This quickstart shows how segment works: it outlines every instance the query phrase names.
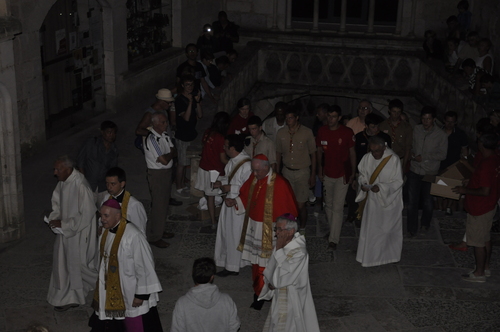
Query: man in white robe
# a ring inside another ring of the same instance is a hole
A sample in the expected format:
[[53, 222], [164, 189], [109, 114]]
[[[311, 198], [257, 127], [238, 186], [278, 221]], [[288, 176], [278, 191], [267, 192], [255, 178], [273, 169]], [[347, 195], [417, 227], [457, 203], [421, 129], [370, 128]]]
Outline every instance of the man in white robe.
[[113, 198], [117, 200], [122, 208], [122, 212], [125, 218], [133, 224], [146, 235], [147, 214], [145, 210], [143, 204], [134, 197], [127, 191], [125, 190], [126, 182], [126, 174], [124, 170], [118, 167], [113, 167], [107, 171], [105, 179], [106, 183], [107, 191], [104, 191], [98, 194], [97, 203], [99, 208], [107, 200]]
[[145, 236], [135, 225], [122, 217], [120, 204], [115, 200], [111, 198], [103, 204], [100, 210], [102, 223], [104, 230], [99, 239], [100, 255], [99, 276], [92, 306], [95, 311], [89, 322], [92, 332], [109, 331], [163, 332], [156, 305], [159, 299], [158, 292], [163, 291], [155, 271], [152, 252]]
[[276, 246], [264, 272], [265, 284], [258, 300], [273, 300], [270, 311], [266, 320], [263, 332], [320, 332], [309, 280], [308, 265], [309, 259], [304, 236], [297, 232], [298, 226], [294, 216], [289, 213], [277, 218], [276, 225]]
[[96, 221], [94, 197], [89, 185], [83, 174], [74, 168], [73, 161], [67, 156], [60, 156], [54, 164], [54, 174], [59, 181], [52, 195], [52, 211], [48, 217], [50, 228], [62, 228], [63, 234], [57, 234], [54, 246], [53, 259], [53, 268], [47, 297], [47, 301], [54, 306], [56, 311], [64, 311], [85, 303], [85, 298], [88, 292], [94, 288], [97, 275], [96, 273], [97, 225]]
[[398, 155], [385, 145], [385, 141], [377, 136], [372, 136], [369, 140], [370, 152], [363, 157], [358, 166], [359, 172], [358, 184], [359, 192], [356, 198], [356, 202], [362, 202], [366, 199], [365, 203], [359, 205], [362, 212], [362, 220], [356, 260], [364, 267], [376, 266], [400, 261], [403, 241], [402, 230], [402, 213], [403, 207], [402, 192], [403, 180], [401, 163]]
[[[244, 214], [237, 214], [234, 206], [228, 206], [224, 204], [221, 210], [217, 232], [214, 261], [215, 260], [217, 266], [224, 267], [224, 269], [216, 274], [217, 276], [224, 277], [231, 275], [238, 275], [240, 268], [250, 264], [249, 262], [241, 260], [241, 251], [236, 250], [239, 244], [244, 220]], [[236, 135], [228, 135], [224, 144], [224, 149], [226, 153], [230, 158], [225, 167], [225, 172], [226, 176], [219, 177], [219, 181], [215, 183], [214, 187], [220, 187], [222, 192], [227, 194], [226, 198], [230, 199], [234, 199], [239, 196], [240, 189], [243, 184], [249, 177], [251, 173], [251, 158], [244, 150], [244, 143], [240, 136]]]

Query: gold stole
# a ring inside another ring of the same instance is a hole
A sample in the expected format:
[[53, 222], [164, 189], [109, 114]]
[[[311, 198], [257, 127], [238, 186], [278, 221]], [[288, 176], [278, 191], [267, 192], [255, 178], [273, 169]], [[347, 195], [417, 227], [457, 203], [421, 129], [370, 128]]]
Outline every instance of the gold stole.
[[[108, 269], [105, 273], [105, 288], [106, 294], [105, 313], [106, 317], [124, 317], [126, 309], [122, 292], [119, 273], [118, 248], [127, 224], [126, 219], [121, 218], [109, 255]], [[99, 311], [99, 278], [98, 278], [93, 300], [92, 306], [94, 310]], [[100, 260], [101, 264], [104, 255], [105, 245], [109, 230], [106, 229], [101, 239], [100, 246]]]
[[[128, 191], [125, 191], [123, 199], [121, 205], [121, 210], [122, 218], [126, 220], [127, 218], [127, 211], [129, 202], [131, 195]], [[113, 198], [113, 196], [111, 194], [108, 199], [108, 200]]]
[[234, 176], [238, 170], [242, 165], [250, 160], [249, 158], [245, 158], [245, 159], [239, 162], [235, 167], [230, 174], [228, 178], [228, 183], [229, 185], [231, 181]]
[[[388, 155], [390, 156], [385, 157], [377, 167], [372, 174], [370, 178], [369, 183], [370, 185], [373, 184], [376, 179], [382, 170], [388, 162], [390, 159], [392, 155]], [[360, 202], [357, 212], [357, 217], [360, 221], [361, 220], [368, 196], [369, 191], [367, 191], [364, 200]], [[357, 184], [360, 185], [362, 184]]]
[[[273, 203], [274, 185], [276, 177], [274, 172], [266, 189], [264, 211], [262, 234], [262, 251], [259, 257], [266, 258], [270, 258], [272, 253], [273, 220]], [[252, 199], [254, 188], [258, 178], [254, 178], [250, 187], [243, 226], [239, 246], [236, 250], [243, 251], [247, 230], [249, 219], [250, 206]]]

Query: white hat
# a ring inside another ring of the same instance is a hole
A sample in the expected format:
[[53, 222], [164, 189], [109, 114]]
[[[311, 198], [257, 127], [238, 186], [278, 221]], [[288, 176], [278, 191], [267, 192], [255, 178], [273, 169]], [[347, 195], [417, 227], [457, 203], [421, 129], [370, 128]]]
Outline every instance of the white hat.
[[175, 99], [172, 95], [171, 91], [168, 89], [160, 89], [156, 95], [156, 98], [160, 100], [167, 101], [174, 101]]

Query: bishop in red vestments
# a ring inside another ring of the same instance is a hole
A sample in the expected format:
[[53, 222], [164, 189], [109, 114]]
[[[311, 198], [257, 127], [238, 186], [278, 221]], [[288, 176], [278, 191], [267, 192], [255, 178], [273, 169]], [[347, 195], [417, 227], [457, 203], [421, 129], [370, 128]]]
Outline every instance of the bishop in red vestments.
[[251, 161], [252, 174], [240, 189], [240, 195], [235, 199], [226, 199], [226, 204], [236, 207], [237, 214], [245, 214], [245, 218], [238, 250], [242, 251], [242, 259], [249, 261], [252, 265], [252, 274], [254, 293], [254, 302], [251, 306], [259, 311], [262, 307], [264, 301], [256, 301], [264, 285], [263, 272], [271, 256], [275, 243], [275, 222], [278, 217], [286, 213], [297, 215], [297, 205], [293, 191], [287, 180], [278, 174], [274, 173], [265, 154], [258, 154]]

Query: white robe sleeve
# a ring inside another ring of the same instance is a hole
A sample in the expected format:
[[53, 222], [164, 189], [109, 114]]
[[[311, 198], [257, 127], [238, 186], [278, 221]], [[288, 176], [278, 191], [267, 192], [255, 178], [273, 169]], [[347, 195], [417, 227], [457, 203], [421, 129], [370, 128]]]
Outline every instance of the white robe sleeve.
[[150, 246], [144, 236], [135, 236], [132, 242], [134, 267], [136, 280], [137, 280], [135, 294], [141, 295], [150, 294], [162, 291], [162, 288], [159, 280], [155, 272], [153, 256]]
[[61, 187], [60, 189], [60, 184], [59, 182], [53, 192], [51, 200], [52, 210], [48, 217], [49, 220], [57, 220], [61, 219], [60, 204], [60, 193]]
[[131, 196], [127, 210], [127, 219], [131, 222], [144, 234], [146, 234], [147, 214], [144, 207], [142, 203]]
[[180, 304], [178, 300], [173, 311], [172, 318], [172, 322], [170, 332], [183, 332], [187, 331], [187, 329], [185, 325], [186, 319], [184, 313], [184, 309], [183, 311]]
[[[83, 185], [79, 185], [77, 189], [78, 190], [77, 197], [72, 198], [78, 200], [77, 205], [78, 210], [74, 217], [69, 217], [63, 220], [61, 224], [65, 237], [68, 238], [72, 237], [87, 227], [89, 227], [91, 223], [95, 221], [95, 214], [96, 210], [95, 205], [95, 199], [91, 191], [87, 187]], [[67, 199], [70, 197], [69, 194]]]
[[242, 185], [247, 181], [251, 174], [251, 169], [250, 162], [247, 162], [240, 167], [231, 182], [231, 188], [227, 195], [228, 198], [235, 198], [239, 196], [239, 192]]

